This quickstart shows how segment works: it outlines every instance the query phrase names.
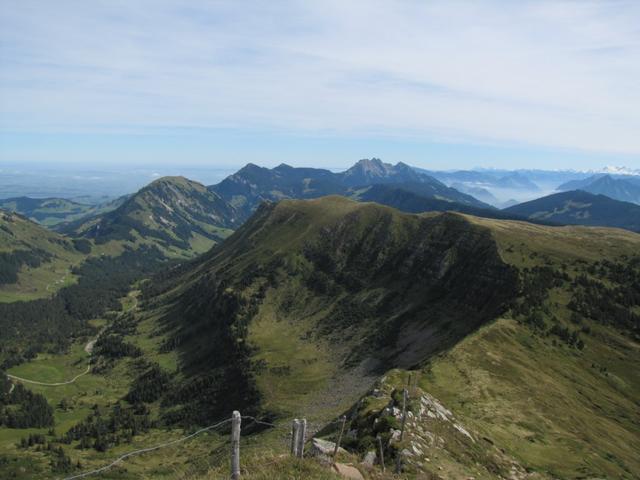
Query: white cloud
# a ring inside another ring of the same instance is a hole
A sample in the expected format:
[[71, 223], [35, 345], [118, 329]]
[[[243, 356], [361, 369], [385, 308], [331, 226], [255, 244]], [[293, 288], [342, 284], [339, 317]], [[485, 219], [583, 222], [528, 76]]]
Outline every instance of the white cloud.
[[363, 134], [515, 142], [617, 153], [640, 154], [640, 1], [575, 1], [499, 2], [340, 0], [272, 2], [210, 1], [186, 9], [181, 1], [2, 1], [0, 27], [0, 127], [4, 130], [53, 131], [137, 130], [158, 127], [261, 128], [340, 135]]

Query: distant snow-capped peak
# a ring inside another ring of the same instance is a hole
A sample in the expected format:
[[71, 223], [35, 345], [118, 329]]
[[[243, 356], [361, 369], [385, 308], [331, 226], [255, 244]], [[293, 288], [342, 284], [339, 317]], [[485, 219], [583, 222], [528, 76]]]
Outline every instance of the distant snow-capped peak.
[[597, 173], [602, 173], [620, 175], [640, 175], [640, 169], [631, 169], [627, 167], [623, 166], [606, 166]]

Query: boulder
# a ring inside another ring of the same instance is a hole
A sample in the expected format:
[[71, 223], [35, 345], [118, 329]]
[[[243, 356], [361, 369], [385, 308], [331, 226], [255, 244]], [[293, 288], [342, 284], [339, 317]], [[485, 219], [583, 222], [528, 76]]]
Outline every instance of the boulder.
[[353, 480], [364, 480], [363, 476], [358, 469], [350, 465], [339, 463], [335, 463], [333, 466], [333, 470], [342, 477]]
[[[332, 457], [335, 447], [335, 443], [330, 441], [317, 438], [313, 438], [311, 444], [309, 448], [309, 454], [313, 456], [326, 457]], [[347, 453], [346, 450], [340, 447], [337, 453]]]
[[363, 466], [370, 468], [373, 468], [374, 465], [376, 460], [376, 453], [373, 451], [368, 451], [365, 456], [362, 462], [361, 462]]

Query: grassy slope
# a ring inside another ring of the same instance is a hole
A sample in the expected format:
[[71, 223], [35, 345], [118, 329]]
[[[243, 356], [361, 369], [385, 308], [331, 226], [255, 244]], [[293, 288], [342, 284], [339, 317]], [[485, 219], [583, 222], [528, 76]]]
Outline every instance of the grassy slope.
[[164, 177], [153, 182], [125, 200], [123, 204], [114, 210], [71, 225], [64, 232], [93, 239], [98, 245], [108, 249], [120, 249], [126, 246], [136, 248], [144, 244], [158, 247], [169, 258], [188, 258], [204, 252], [232, 233], [231, 227], [234, 217], [234, 213], [230, 206], [201, 184], [182, 177]]
[[[219, 478], [228, 476], [228, 432], [224, 431], [206, 433], [184, 443], [131, 458], [99, 476], [105, 479], [178, 479]], [[31, 390], [42, 393], [55, 409], [55, 430], [58, 436], [88, 416], [94, 406], [107, 407], [122, 399], [135, 375], [134, 360], [125, 358], [116, 362], [112, 371], [98, 374], [92, 373], [78, 379], [76, 383], [59, 387], [29, 386]], [[282, 423], [280, 429], [253, 438], [248, 435], [242, 437], [242, 469], [246, 478], [263, 479], [270, 475], [282, 478], [325, 480], [338, 478], [314, 461], [296, 461], [282, 456], [289, 448], [288, 423]], [[52, 440], [47, 429], [14, 429], [0, 428], [0, 455], [11, 459], [8, 464], [0, 464], [0, 478], [28, 479], [32, 478], [59, 479], [64, 475], [52, 473], [49, 467], [50, 456], [44, 453], [16, 448], [16, 444], [31, 433], [40, 433]], [[40, 354], [34, 361], [11, 368], [9, 373], [44, 382], [66, 380], [85, 370], [87, 356], [83, 348], [88, 339], [82, 339], [71, 347], [65, 355]], [[180, 438], [187, 433], [178, 428], [168, 429], [152, 429], [148, 434], [136, 436], [131, 444], [124, 444], [111, 448], [107, 453], [98, 453], [92, 449], [81, 450], [64, 445], [65, 453], [70, 456], [74, 464], [80, 460], [82, 467], [77, 473], [104, 466], [120, 455], [136, 449], [152, 446]], [[165, 369], [176, 374], [177, 360], [174, 352], [159, 354], [158, 349], [162, 337], [157, 335], [155, 319], [141, 312], [136, 334], [126, 336], [127, 341], [135, 344], [143, 349], [145, 359], [158, 362]], [[122, 300], [124, 312], [136, 308], [135, 291]], [[59, 405], [64, 398], [69, 405], [69, 409], [65, 411]], [[105, 325], [105, 320], [96, 320], [95, 326]], [[151, 409], [157, 412], [158, 406], [153, 404]]]
[[623, 228], [640, 233], [640, 206], [633, 203], [618, 201], [603, 195], [596, 195], [580, 190], [575, 191], [561, 192], [510, 207], [502, 211], [533, 219], [543, 220], [565, 224], [605, 226]]
[[[98, 374], [92, 373], [81, 377], [73, 384], [51, 387], [28, 384], [30, 390], [43, 394], [54, 408], [55, 420], [55, 433], [59, 435], [86, 418], [92, 411], [94, 404], [106, 409], [125, 396], [135, 375], [133, 359], [124, 358], [116, 362], [112, 370]], [[209, 467], [210, 447], [224, 443], [215, 436], [205, 436], [189, 442], [185, 447], [168, 449], [129, 460], [124, 467], [103, 474], [102, 478], [133, 479], [148, 474], [150, 478], [174, 478], [188, 451], [198, 465], [199, 457], [203, 463], [195, 470], [206, 471]], [[17, 478], [60, 478], [61, 474], [51, 473], [49, 466], [50, 457], [46, 454], [17, 448], [16, 444], [31, 433], [40, 433], [46, 435], [48, 440], [53, 440], [46, 428], [14, 429], [0, 428], [0, 452], [13, 460], [6, 465], [0, 464], [0, 477]], [[88, 356], [84, 350], [88, 337], [73, 344], [69, 351], [62, 355], [40, 354], [33, 361], [11, 368], [7, 373], [42, 382], [53, 382], [66, 381], [85, 370]], [[104, 453], [100, 453], [93, 450], [79, 450], [72, 447], [65, 447], [65, 451], [72, 459], [74, 464], [80, 460], [83, 471], [100, 467], [122, 454], [138, 448], [155, 445], [181, 437], [183, 432], [178, 429], [171, 431], [155, 429], [146, 434], [136, 437], [132, 444], [125, 444], [115, 447]], [[154, 348], [155, 343], [148, 330], [149, 324], [142, 321], [136, 334], [126, 339], [144, 349], [146, 359], [157, 361], [165, 368], [171, 371], [175, 368], [175, 357], [170, 354], [158, 355]], [[135, 291], [129, 296], [122, 299], [124, 312], [136, 307]], [[100, 319], [91, 322], [97, 327], [105, 325], [108, 321]], [[59, 406], [63, 398], [69, 406], [65, 411]]]
[[69, 240], [34, 223], [18, 215], [5, 213], [0, 211], [0, 227], [4, 227], [8, 230], [0, 228], [0, 252], [12, 252], [18, 250], [27, 250], [40, 249], [50, 254], [53, 258], [34, 268], [23, 266], [19, 271], [17, 283], [0, 285], [0, 302], [35, 299], [49, 296], [60, 288], [74, 281], [74, 276], [69, 272], [71, 267], [81, 262], [84, 257], [81, 253], [75, 250]]
[[72, 221], [92, 213], [95, 209], [95, 206], [82, 204], [70, 200], [59, 198], [35, 199], [23, 197], [0, 200], [0, 208], [19, 213], [45, 226], [52, 227], [63, 222]]
[[[429, 364], [421, 386], [441, 400], [473, 426], [528, 466], [564, 478], [603, 476], [607, 478], [638, 478], [640, 468], [637, 453], [640, 449], [640, 416], [638, 406], [640, 395], [640, 345], [612, 329], [591, 323], [592, 333], [586, 337], [586, 348], [581, 351], [557, 344], [552, 338], [532, 334], [528, 328], [508, 318], [503, 318], [484, 328]], [[544, 227], [527, 224], [480, 219], [471, 219], [492, 229], [505, 260], [517, 266], [570, 264], [574, 260], [591, 261], [637, 253], [640, 248], [640, 236], [619, 230], [575, 227]], [[551, 294], [555, 315], [568, 322], [567, 293], [557, 288]]]
[[[447, 215], [407, 215], [379, 205], [353, 202], [339, 196], [310, 201], [284, 201], [274, 207], [267, 208], [220, 247], [210, 252], [189, 273], [169, 283], [178, 286], [159, 302], [164, 311], [158, 313], [158, 321], [168, 334], [188, 335], [178, 348], [184, 361], [200, 365], [206, 361], [211, 326], [200, 319], [218, 315], [205, 306], [199, 311], [202, 300], [200, 281], [204, 278], [222, 277], [230, 290], [252, 304], [258, 291], [263, 291], [256, 312], [251, 314], [246, 341], [251, 348], [251, 363], [261, 365], [255, 376], [262, 398], [261, 409], [286, 417], [301, 414], [317, 416], [319, 422], [333, 417], [363, 393], [383, 365], [410, 365], [465, 335], [484, 319], [500, 300], [494, 285], [509, 277], [499, 264], [492, 264], [498, 253], [491, 253], [490, 237], [460, 217]], [[319, 269], [316, 265], [318, 252], [328, 253], [341, 275], [324, 274], [329, 286], [327, 291], [316, 291], [308, 278]], [[192, 320], [184, 316], [185, 309], [199, 312]], [[440, 290], [456, 283], [457, 278], [462, 287], [453, 286], [445, 294]], [[212, 282], [207, 288], [213, 293], [215, 286]], [[467, 255], [475, 259], [470, 262], [463, 260]], [[494, 274], [495, 282], [487, 277]]]
[[0, 200], [0, 208], [10, 211], [16, 212], [42, 225], [52, 228], [58, 227], [70, 222], [78, 221], [89, 216], [93, 216], [113, 210], [123, 203], [125, 197], [121, 197], [116, 199], [95, 205], [81, 203], [71, 200], [60, 198], [50, 198], [40, 199], [25, 197], [12, 198]]

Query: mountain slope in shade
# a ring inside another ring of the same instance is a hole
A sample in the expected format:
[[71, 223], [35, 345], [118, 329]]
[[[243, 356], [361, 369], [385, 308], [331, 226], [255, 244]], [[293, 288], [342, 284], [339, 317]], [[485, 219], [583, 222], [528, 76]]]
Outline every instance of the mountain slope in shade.
[[590, 185], [601, 178], [607, 175], [605, 174], [596, 174], [586, 178], [576, 179], [565, 182], [558, 186], [557, 190], [561, 192], [568, 191], [579, 190], [583, 190]]
[[507, 208], [502, 211], [509, 213], [522, 216], [530, 219], [541, 220], [564, 224], [616, 227], [633, 231], [640, 232], [640, 206], [630, 203], [617, 201], [603, 195], [596, 195], [579, 190], [554, 194]]
[[78, 249], [80, 245], [76, 242], [56, 234], [16, 213], [0, 210], [0, 301], [26, 300], [49, 296], [61, 287], [74, 280], [70, 268], [81, 261], [84, 256]]
[[218, 195], [200, 184], [182, 177], [163, 177], [153, 182], [130, 197], [118, 208], [105, 214], [97, 216], [79, 225], [75, 224], [68, 227], [64, 232], [94, 240], [96, 244], [106, 244], [110, 242], [125, 242], [136, 245], [142, 243], [156, 245], [169, 256], [188, 256], [204, 251], [227, 236], [236, 225], [237, 219], [236, 210]]
[[417, 171], [426, 173], [449, 185], [458, 184], [463, 184], [472, 187], [521, 190], [524, 190], [532, 192], [537, 191], [541, 188], [530, 178], [540, 172], [497, 170], [478, 171], [472, 170], [448, 171], [433, 171], [421, 169], [416, 169]]
[[457, 182], [451, 185], [451, 187], [461, 192], [472, 196], [477, 199], [490, 205], [495, 206], [500, 202], [490, 191], [485, 188], [480, 187], [471, 185], [467, 185], [463, 183]]
[[361, 201], [373, 202], [392, 207], [407, 213], [440, 212], [453, 211], [487, 218], [521, 220], [528, 220], [524, 217], [491, 208], [481, 208], [460, 203], [443, 200], [419, 194], [421, 188], [421, 184], [378, 184], [358, 190], [351, 198]]
[[327, 170], [310, 168], [296, 168], [283, 164], [272, 169], [249, 164], [221, 182], [208, 188], [219, 195], [236, 208], [244, 219], [248, 218], [263, 200], [276, 201], [283, 199], [307, 199], [336, 194], [349, 196], [356, 189], [373, 184], [408, 183], [421, 195], [483, 208], [491, 208], [487, 204], [447, 186], [426, 174], [421, 173], [402, 163], [391, 165], [374, 158], [361, 160], [345, 172], [335, 173]]
[[271, 169], [251, 164], [244, 167], [218, 184], [208, 187], [210, 191], [219, 195], [239, 211], [244, 219], [249, 217], [263, 200], [276, 201], [286, 198], [313, 198], [331, 194], [341, 193], [344, 189], [342, 185], [337, 182], [333, 173], [327, 170], [310, 168], [296, 168], [283, 164]]
[[405, 190], [421, 196], [437, 200], [451, 202], [474, 207], [491, 209], [491, 206], [478, 200], [472, 196], [447, 186], [434, 178], [418, 172], [414, 169], [402, 163], [394, 165], [384, 163], [380, 160], [375, 158], [371, 160], [361, 160], [348, 170], [338, 175], [342, 183], [351, 187], [349, 192], [357, 191], [360, 187], [374, 185], [386, 185], [390, 184], [400, 186]]
[[597, 175], [579, 182], [572, 182], [562, 185], [557, 189], [560, 191], [579, 189], [595, 194], [601, 194], [616, 200], [640, 204], [640, 182], [636, 183], [629, 177], [613, 177], [610, 175]]

